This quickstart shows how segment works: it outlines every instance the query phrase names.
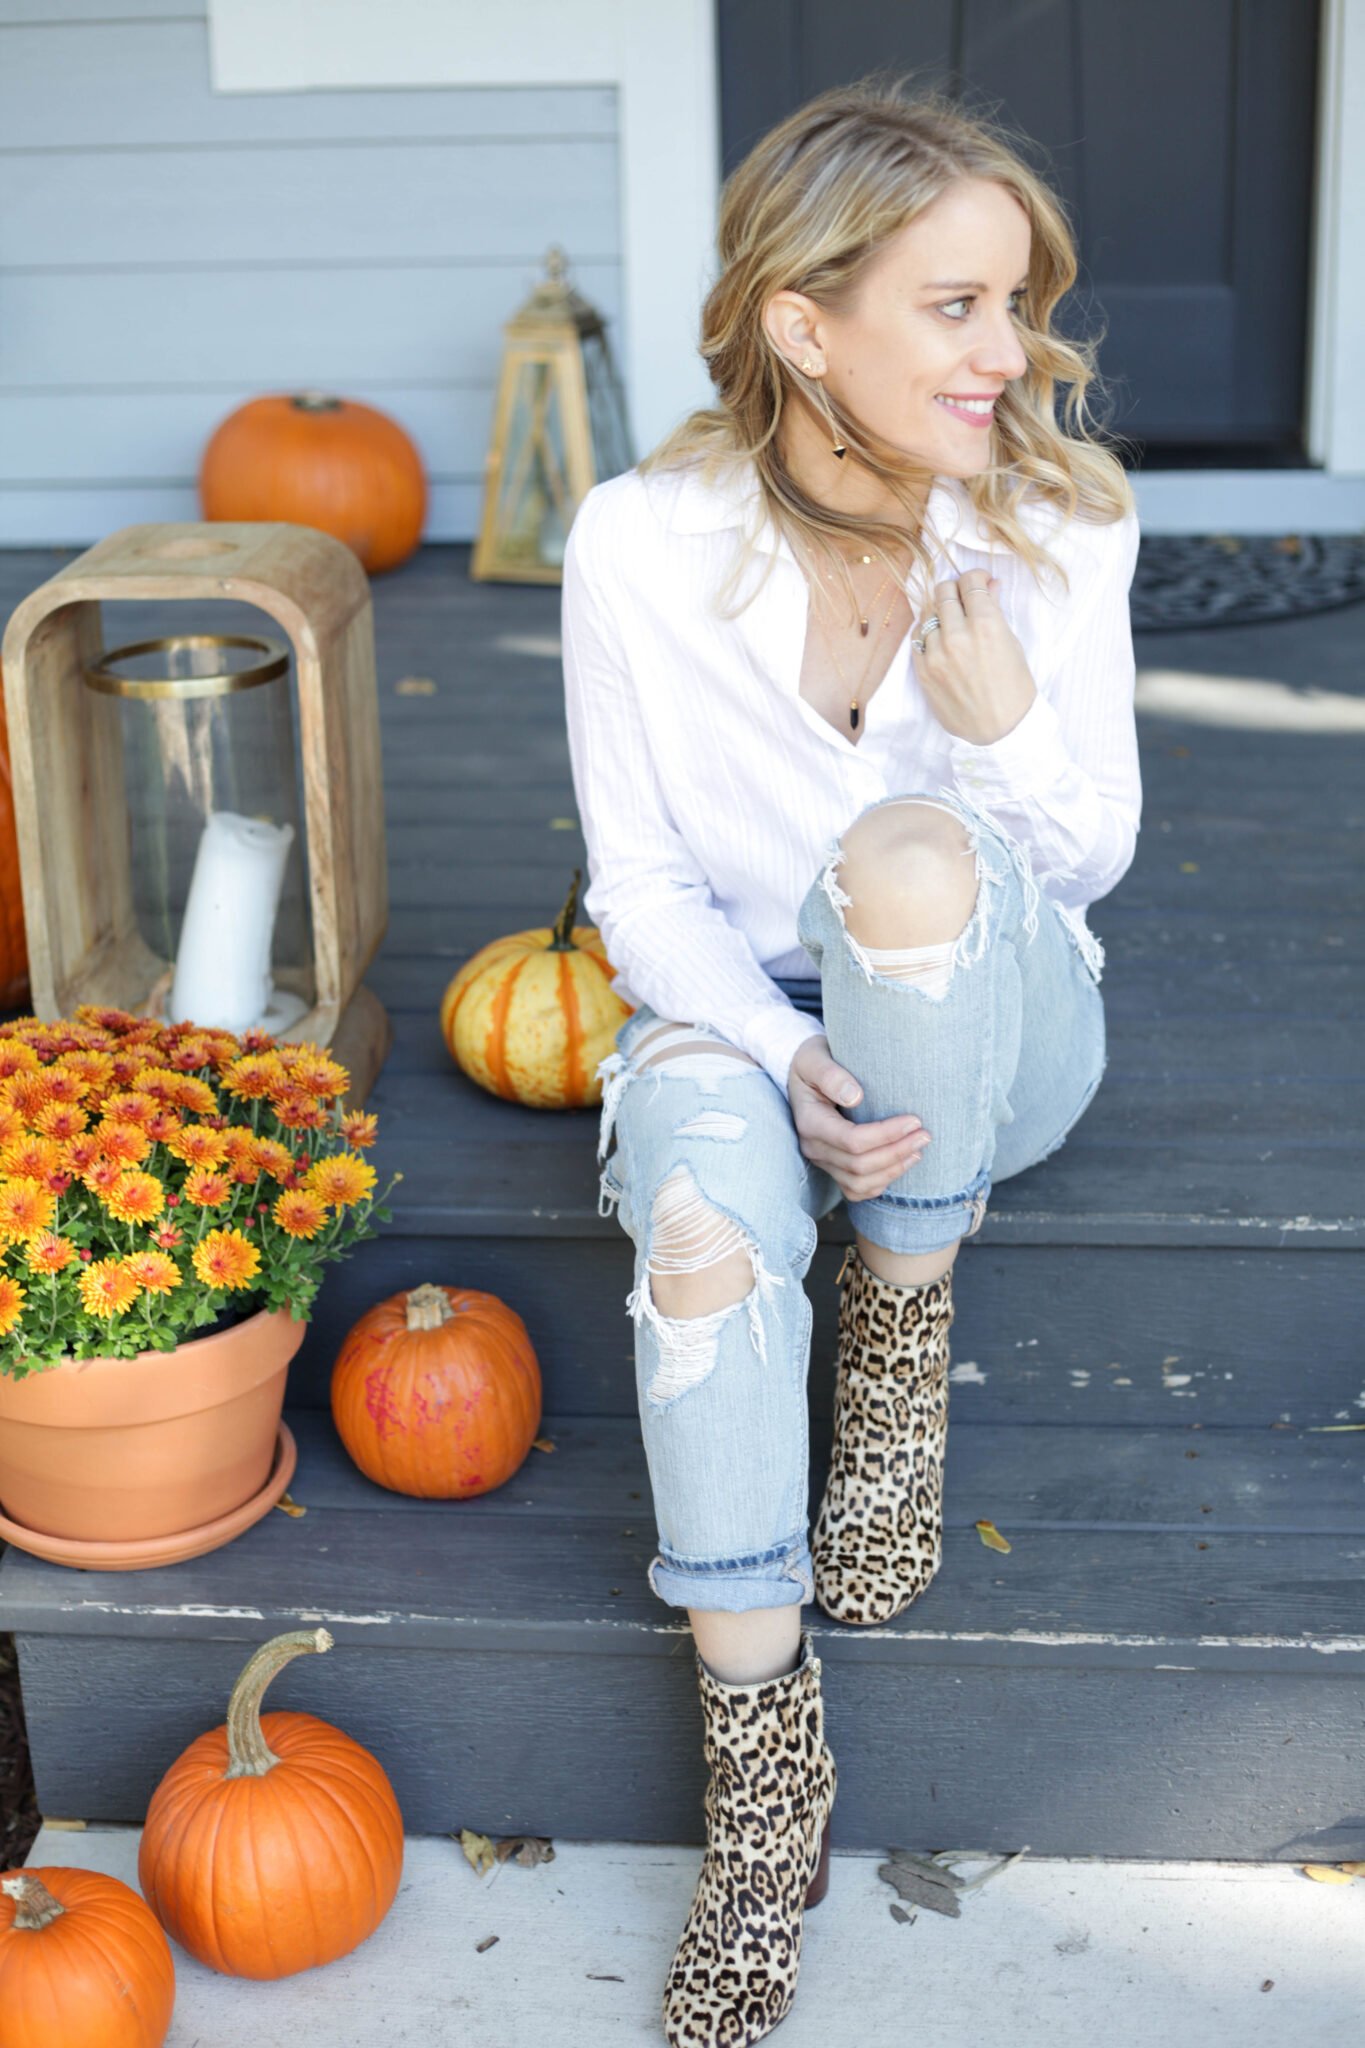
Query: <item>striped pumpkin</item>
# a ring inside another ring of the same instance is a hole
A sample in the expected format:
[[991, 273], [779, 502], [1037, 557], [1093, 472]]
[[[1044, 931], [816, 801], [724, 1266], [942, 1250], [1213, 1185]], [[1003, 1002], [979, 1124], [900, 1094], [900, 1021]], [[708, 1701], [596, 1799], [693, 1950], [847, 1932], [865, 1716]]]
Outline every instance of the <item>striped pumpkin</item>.
[[471, 957], [448, 984], [441, 1006], [441, 1028], [453, 1060], [468, 1077], [491, 1094], [535, 1108], [564, 1109], [600, 1106], [603, 1087], [595, 1072], [599, 1062], [611, 1053], [620, 1023], [634, 1011], [610, 989], [614, 973], [595, 927], [573, 925], [582, 871], [576, 867], [568, 897], [554, 927], [524, 930], [491, 942]]

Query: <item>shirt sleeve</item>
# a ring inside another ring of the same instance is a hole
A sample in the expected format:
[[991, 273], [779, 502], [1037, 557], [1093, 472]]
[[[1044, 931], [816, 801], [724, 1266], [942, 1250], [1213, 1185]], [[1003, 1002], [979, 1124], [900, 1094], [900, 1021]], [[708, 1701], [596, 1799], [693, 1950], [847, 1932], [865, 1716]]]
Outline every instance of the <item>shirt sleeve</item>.
[[707, 878], [670, 816], [653, 759], [633, 677], [593, 557], [593, 492], [588, 493], [571, 528], [563, 565], [562, 632], [567, 728], [573, 780], [591, 877], [582, 908], [598, 929], [616, 974], [612, 987], [627, 1000], [644, 1000], [665, 1020], [704, 1024], [759, 1062], [785, 1094], [793, 1053], [823, 1025], [797, 1008], [761, 967], [746, 937], [716, 904]]
[[1133, 862], [1141, 817], [1142, 795], [1135, 715], [1135, 666], [1128, 599], [1140, 538], [1135, 511], [1098, 531], [1097, 546], [1070, 568], [1072, 605], [1045, 685], [1016, 727], [995, 742], [980, 747], [953, 736], [949, 748], [954, 780], [966, 800], [998, 820], [1028, 851], [1040, 890], [1063, 906], [1082, 908], [1113, 890]]

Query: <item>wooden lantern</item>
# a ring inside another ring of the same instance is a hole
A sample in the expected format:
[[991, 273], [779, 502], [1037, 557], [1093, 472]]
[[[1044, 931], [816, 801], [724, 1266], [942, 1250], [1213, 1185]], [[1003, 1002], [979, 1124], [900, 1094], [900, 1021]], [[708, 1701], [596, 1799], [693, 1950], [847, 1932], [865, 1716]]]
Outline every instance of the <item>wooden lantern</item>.
[[563, 251], [551, 247], [546, 259], [546, 276], [504, 330], [506, 341], [486, 470], [481, 524], [471, 563], [472, 579], [538, 583], [560, 583], [566, 536], [579, 503], [593, 485], [630, 467], [633, 461], [624, 398], [600, 314], [567, 283]]
[[[224, 676], [153, 685], [121, 682], [103, 634], [102, 605], [150, 600], [180, 606], [235, 599], [270, 615], [292, 646], [296, 696], [290, 697], [288, 648], [253, 636], [181, 634], [115, 651], [188, 646], [198, 639], [268, 651], [246, 680], [286, 692], [283, 731], [289, 784], [301, 789], [301, 960], [283, 972], [290, 1018], [274, 1035], [328, 1045], [353, 1076], [348, 1102], [363, 1102], [391, 1042], [388, 1018], [362, 981], [387, 923], [387, 885], [372, 607], [367, 577], [351, 548], [319, 530], [283, 522], [133, 524], [105, 537], [23, 600], [8, 622], [2, 656], [34, 1014], [53, 1019], [86, 1002], [165, 1017], [177, 968], [162, 931], [151, 929], [134, 882], [147, 807], [133, 784], [140, 752], [128, 742], [129, 698], [180, 691], [190, 700], [223, 688]], [[210, 740], [173, 701], [160, 707], [177, 771], [186, 783]], [[265, 688], [224, 698], [224, 708], [266, 700]], [[221, 911], [225, 944], [234, 934], [236, 906]], [[209, 783], [208, 811], [221, 810], [217, 787]]]

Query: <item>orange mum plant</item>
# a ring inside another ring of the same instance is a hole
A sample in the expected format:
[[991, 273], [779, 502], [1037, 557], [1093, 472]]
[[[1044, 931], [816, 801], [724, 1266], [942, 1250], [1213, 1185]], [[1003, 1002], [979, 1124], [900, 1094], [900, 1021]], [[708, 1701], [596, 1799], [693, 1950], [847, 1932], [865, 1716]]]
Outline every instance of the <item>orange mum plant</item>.
[[71, 1017], [47, 1023], [28, 1016], [0, 1023], [0, 1370], [19, 1378], [70, 1357], [133, 1356], [147, 1350], [168, 1350], [227, 1313], [288, 1308], [295, 1321], [308, 1317], [325, 1264], [343, 1256], [390, 1214], [382, 1205], [399, 1175], [376, 1197], [376, 1171], [361, 1155], [378, 1137], [374, 1114], [343, 1109], [349, 1073], [317, 1044], [279, 1042], [260, 1030], [235, 1034], [188, 1023], [166, 1025], [113, 1008], [82, 1004]]

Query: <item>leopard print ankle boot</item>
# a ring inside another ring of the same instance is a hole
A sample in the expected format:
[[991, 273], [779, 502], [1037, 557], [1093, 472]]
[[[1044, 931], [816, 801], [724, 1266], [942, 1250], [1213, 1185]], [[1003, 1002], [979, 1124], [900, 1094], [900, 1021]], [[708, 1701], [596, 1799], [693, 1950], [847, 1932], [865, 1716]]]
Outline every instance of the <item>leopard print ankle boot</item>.
[[739, 2048], [763, 2038], [786, 2016], [794, 1999], [803, 1938], [803, 1910], [825, 1897], [829, 1872], [829, 1819], [838, 1780], [834, 1759], [824, 1739], [821, 1664], [806, 1629], [795, 1670], [768, 1681], [743, 1685], [721, 1682], [695, 1654], [704, 1720], [703, 1750], [711, 1773], [703, 1801], [708, 1840], [697, 1890], [666, 1980], [662, 2008], [664, 2034], [671, 2048]]
[[942, 1491], [949, 1404], [949, 1332], [954, 1316], [951, 1269], [935, 1280], [907, 1287], [882, 1280], [863, 1260], [851, 1245], [841, 1275], [836, 1402], [830, 1473], [811, 1540], [816, 1601], [830, 1617], [853, 1624], [884, 1623], [905, 1609], [931, 1583], [942, 1557]]

